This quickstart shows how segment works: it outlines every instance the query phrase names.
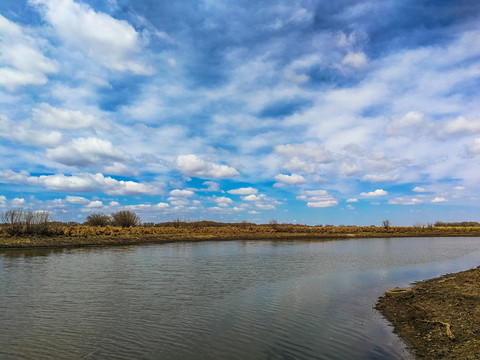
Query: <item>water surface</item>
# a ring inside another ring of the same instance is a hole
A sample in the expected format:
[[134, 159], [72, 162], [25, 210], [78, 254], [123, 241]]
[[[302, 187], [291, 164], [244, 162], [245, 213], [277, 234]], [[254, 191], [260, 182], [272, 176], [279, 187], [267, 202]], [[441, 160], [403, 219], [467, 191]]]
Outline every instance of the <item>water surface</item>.
[[249, 241], [213, 242], [82, 249], [0, 251], [0, 359], [299, 359], [401, 359], [410, 357], [402, 342], [392, 332], [392, 328], [373, 308], [377, 299], [387, 289], [428, 278], [477, 266], [480, 253], [480, 238], [409, 238], [405, 239], [367, 239], [323, 242]]

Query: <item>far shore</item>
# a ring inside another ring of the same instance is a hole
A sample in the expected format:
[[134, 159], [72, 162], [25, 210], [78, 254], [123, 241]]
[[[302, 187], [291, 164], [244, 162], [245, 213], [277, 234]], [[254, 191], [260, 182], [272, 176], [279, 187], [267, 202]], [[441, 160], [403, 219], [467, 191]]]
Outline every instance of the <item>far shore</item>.
[[31, 248], [48, 248], [125, 245], [182, 242], [246, 240], [319, 241], [370, 238], [416, 237], [480, 237], [480, 227], [384, 227], [368, 226], [364, 227], [350, 226], [313, 226], [284, 224], [262, 225], [224, 225], [214, 224], [188, 223], [181, 226], [165, 226], [161, 227], [149, 226], [141, 226], [125, 228], [109, 226], [100, 227], [80, 225], [70, 226], [59, 226], [48, 236], [22, 234], [14, 236], [9, 235], [4, 228], [0, 235], [0, 249]]

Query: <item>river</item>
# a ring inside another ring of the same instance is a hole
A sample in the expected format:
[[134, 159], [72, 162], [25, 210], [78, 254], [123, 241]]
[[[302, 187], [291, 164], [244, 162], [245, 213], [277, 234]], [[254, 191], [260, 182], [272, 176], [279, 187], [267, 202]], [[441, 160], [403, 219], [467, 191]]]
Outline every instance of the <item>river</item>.
[[182, 243], [120, 247], [0, 251], [0, 359], [407, 359], [411, 358], [403, 343], [393, 333], [392, 328], [374, 308], [377, 298], [390, 288], [407, 286], [412, 282], [478, 266], [480, 261], [480, 238], [395, 238], [389, 239], [360, 239], [322, 242], [308, 241], [246, 241]]

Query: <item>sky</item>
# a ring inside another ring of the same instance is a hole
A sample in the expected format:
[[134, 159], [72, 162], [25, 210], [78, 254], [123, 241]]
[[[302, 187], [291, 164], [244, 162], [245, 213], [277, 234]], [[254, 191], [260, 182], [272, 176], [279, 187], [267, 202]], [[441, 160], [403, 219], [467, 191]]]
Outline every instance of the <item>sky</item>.
[[1, 0], [0, 11], [0, 212], [18, 208], [49, 212], [54, 220], [83, 222], [89, 214], [133, 210], [146, 222], [163, 222], [175, 219], [267, 223], [271, 221], [316, 225], [380, 225], [386, 218], [394, 225], [417, 225], [443, 221], [480, 221], [480, 2], [465, 0], [450, 1], [434, 0], [272, 0], [182, 0]]

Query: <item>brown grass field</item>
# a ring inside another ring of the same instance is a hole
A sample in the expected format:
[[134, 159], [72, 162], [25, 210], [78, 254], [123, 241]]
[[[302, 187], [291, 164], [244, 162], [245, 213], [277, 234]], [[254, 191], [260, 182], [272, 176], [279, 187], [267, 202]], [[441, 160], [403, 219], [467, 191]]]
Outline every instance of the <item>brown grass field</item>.
[[248, 223], [228, 224], [208, 222], [179, 223], [168, 223], [152, 226], [139, 226], [126, 228], [111, 226], [98, 226], [51, 224], [51, 236], [27, 235], [10, 236], [5, 225], [0, 228], [0, 248], [62, 247], [140, 244], [145, 243], [161, 243], [183, 241], [210, 241], [245, 240], [310, 240], [314, 241], [357, 238], [417, 237], [480, 236], [480, 227], [429, 226], [425, 227], [393, 227], [367, 226], [363, 227], [353, 226], [313, 226], [286, 224], [279, 224], [257, 225]]

